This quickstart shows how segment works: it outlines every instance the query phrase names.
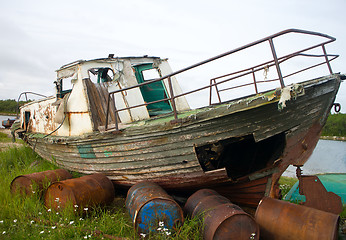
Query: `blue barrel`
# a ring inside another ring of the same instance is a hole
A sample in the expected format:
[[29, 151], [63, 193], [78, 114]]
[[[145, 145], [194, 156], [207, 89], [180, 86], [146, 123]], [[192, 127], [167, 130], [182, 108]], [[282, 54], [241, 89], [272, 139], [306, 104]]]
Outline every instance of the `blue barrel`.
[[146, 234], [150, 232], [154, 232], [163, 231], [163, 229], [176, 230], [176, 228], [183, 223], [184, 219], [182, 210], [178, 203], [175, 202], [173, 198], [166, 193], [160, 186], [151, 182], [145, 181], [136, 184], [130, 188], [127, 194], [126, 202], [125, 204], [133, 221], [134, 226], [139, 233]]

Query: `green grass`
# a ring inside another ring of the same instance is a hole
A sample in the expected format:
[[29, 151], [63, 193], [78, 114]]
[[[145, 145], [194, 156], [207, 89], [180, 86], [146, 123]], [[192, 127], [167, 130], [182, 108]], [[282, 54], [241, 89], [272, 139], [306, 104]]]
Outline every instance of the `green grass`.
[[284, 197], [289, 191], [298, 180], [297, 178], [287, 177], [281, 176], [281, 178], [279, 180], [280, 187], [282, 196]]
[[0, 132], [0, 142], [11, 142], [11, 140], [8, 136], [8, 135], [2, 132]]
[[[39, 196], [35, 195], [28, 197], [23, 197], [19, 195], [12, 195], [10, 191], [10, 183], [16, 176], [48, 170], [56, 169], [57, 167], [41, 158], [28, 147], [24, 146], [18, 147], [13, 147], [0, 152], [0, 239], [90, 239], [139, 239], [138, 235], [134, 229], [130, 217], [125, 208], [125, 200], [123, 196], [116, 197], [111, 206], [85, 211], [84, 214], [75, 214], [73, 207], [64, 210], [64, 211], [57, 213], [46, 208]], [[167, 235], [163, 232], [149, 235], [146, 239], [202, 239], [200, 232], [202, 224], [196, 219], [186, 219], [184, 224], [174, 233]], [[0, 141], [7, 142], [6, 137], [1, 134]], [[78, 174], [73, 173], [74, 177], [78, 177]]]

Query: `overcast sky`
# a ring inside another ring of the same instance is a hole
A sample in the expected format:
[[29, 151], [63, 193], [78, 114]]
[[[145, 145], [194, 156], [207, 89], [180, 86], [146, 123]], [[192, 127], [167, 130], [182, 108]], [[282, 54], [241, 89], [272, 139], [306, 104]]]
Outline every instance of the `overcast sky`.
[[[176, 0], [172, 1], [146, 0], [100, 0], [96, 1], [84, 0], [79, 1], [67, 0], [52, 1], [44, 0], [35, 1], [14, 0], [2, 2], [0, 20], [0, 99], [16, 99], [22, 91], [31, 91], [49, 95], [54, 93], [55, 70], [67, 63], [80, 59], [89, 59], [107, 57], [110, 52], [118, 56], [134, 56], [149, 55], [169, 58], [173, 70], [179, 69], [259, 39], [288, 28], [296, 28], [320, 32], [333, 36], [338, 40], [327, 47], [327, 52], [341, 55], [332, 64], [333, 71], [346, 73], [346, 21], [345, 16], [346, 0], [261, 0], [244, 0], [240, 1], [222, 0], [205, 1], [201, 0]], [[346, 112], [346, 83], [343, 83], [336, 98], [342, 105], [342, 112]]]

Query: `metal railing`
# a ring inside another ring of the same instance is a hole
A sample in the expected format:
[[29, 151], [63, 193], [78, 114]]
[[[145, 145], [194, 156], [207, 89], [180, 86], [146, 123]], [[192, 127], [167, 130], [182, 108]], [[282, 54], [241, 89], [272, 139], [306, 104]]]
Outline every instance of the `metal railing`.
[[24, 95], [26, 100], [24, 101], [28, 102], [29, 101], [28, 96], [28, 94], [39, 96], [44, 98], [48, 97], [46, 96], [38, 93], [32, 92], [22, 92], [19, 96], [17, 100], [16, 113], [16, 117], [18, 120], [19, 114], [19, 103], [22, 96]]
[[[149, 105], [150, 104], [156, 103], [164, 101], [169, 101], [171, 104], [175, 121], [179, 120], [175, 102], [175, 99], [184, 96], [210, 88], [209, 101], [210, 106], [212, 103], [212, 88], [215, 88], [219, 102], [222, 103], [221, 99], [220, 92], [250, 85], [254, 85], [256, 95], [258, 92], [257, 84], [264, 82], [268, 82], [279, 81], [281, 88], [285, 87], [284, 79], [291, 76], [315, 67], [326, 64], [331, 75], [333, 73], [329, 62], [333, 60], [339, 56], [326, 53], [325, 45], [337, 40], [330, 36], [321, 33], [296, 29], [288, 29], [251, 43], [216, 56], [177, 71], [162, 77], [133, 86], [109, 92], [107, 103], [107, 110], [105, 130], [115, 129], [119, 131], [117, 116], [116, 118], [115, 127], [108, 128], [108, 121], [110, 102], [114, 99], [114, 94], [141, 87], [149, 84], [167, 79], [169, 89], [169, 97], [159, 100], [119, 109], [115, 109], [115, 117], [118, 112]], [[269, 43], [273, 60], [245, 69], [210, 79], [209, 85], [190, 91], [181, 94], [175, 95], [174, 94], [172, 86], [171, 77], [172, 77], [187, 71], [214, 61], [224, 57], [241, 51], [258, 45], [265, 42]], [[278, 37], [290, 33], [296, 33], [316, 36], [328, 39], [320, 43], [278, 58], [277, 55], [273, 40]], [[296, 56], [313, 57], [322, 57], [324, 61], [299, 70], [290, 74], [283, 76], [281, 71], [280, 64]], [[256, 71], [257, 72], [273, 66], [275, 66], [278, 78], [269, 80], [261, 81], [257, 80], [255, 76]], [[252, 75], [253, 82], [239, 85], [219, 90], [217, 85], [237, 79], [247, 75]], [[322, 48], [323, 54], [321, 55], [306, 54], [306, 52], [317, 48]], [[223, 78], [227, 78], [218, 82], [215, 81]]]

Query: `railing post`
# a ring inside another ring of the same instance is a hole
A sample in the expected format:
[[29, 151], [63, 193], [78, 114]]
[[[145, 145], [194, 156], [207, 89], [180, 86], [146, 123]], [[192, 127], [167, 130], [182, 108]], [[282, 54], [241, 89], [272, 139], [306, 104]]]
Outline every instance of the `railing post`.
[[256, 94], [258, 94], [258, 91], [256, 81], [255, 75], [254, 68], [252, 68], [252, 72], [253, 78], [255, 89]]
[[169, 88], [170, 92], [170, 99], [174, 114], [175, 121], [176, 120], [178, 119], [177, 114], [175, 102], [173, 90], [172, 86], [171, 77], [168, 77]]
[[110, 98], [110, 94], [108, 94], [107, 105], [106, 118], [105, 127], [105, 131], [107, 131], [108, 127], [108, 120], [109, 110]]
[[117, 113], [117, 109], [115, 104], [115, 100], [114, 93], [112, 95], [112, 101], [114, 108], [114, 113], [115, 125], [117, 132], [119, 129], [118, 122]]
[[215, 78], [214, 81], [214, 82], [217, 95], [219, 102], [220, 103], [221, 103], [221, 99], [218, 88], [216, 82]]
[[281, 88], [284, 88], [285, 86], [282, 75], [278, 60], [276, 52], [274, 46], [272, 38], [269, 38], [268, 41], [269, 41], [272, 53], [275, 63], [276, 67], [280, 82]]
[[210, 90], [209, 103], [209, 107], [212, 103], [212, 78], [210, 81]]
[[333, 74], [333, 72], [328, 58], [325, 47], [325, 43], [324, 45], [323, 43], [322, 48], [326, 62], [327, 65], [329, 70], [330, 74]]

